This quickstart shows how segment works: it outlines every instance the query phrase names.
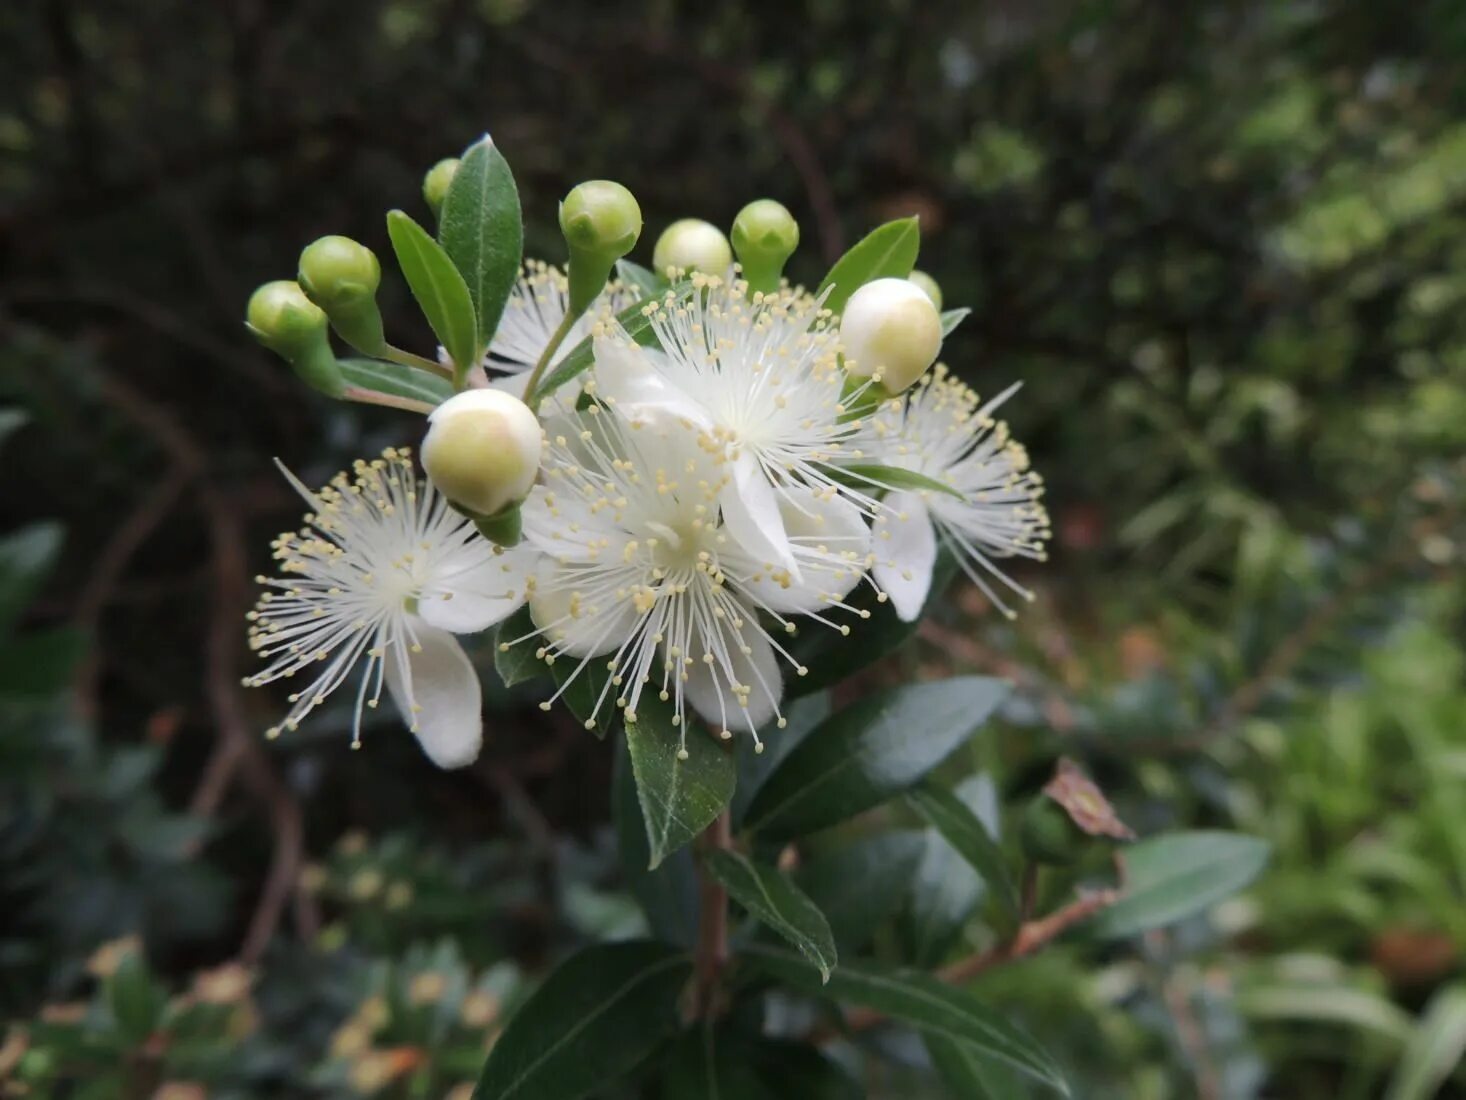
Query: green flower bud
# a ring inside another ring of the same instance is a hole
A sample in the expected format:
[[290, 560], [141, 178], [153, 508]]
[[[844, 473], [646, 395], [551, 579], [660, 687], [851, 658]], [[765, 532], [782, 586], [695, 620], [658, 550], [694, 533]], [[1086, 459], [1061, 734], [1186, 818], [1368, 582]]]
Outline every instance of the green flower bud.
[[770, 293], [778, 288], [784, 266], [799, 244], [799, 225], [785, 206], [771, 199], [761, 199], [746, 205], [735, 218], [732, 228], [732, 243], [751, 289]]
[[1047, 794], [1039, 794], [1027, 805], [1022, 814], [1019, 827], [1020, 845], [1025, 856], [1033, 862], [1054, 866], [1067, 866], [1076, 861], [1087, 845], [1089, 839], [1063, 808]]
[[308, 299], [296, 281], [281, 280], [262, 285], [252, 295], [247, 308], [246, 326], [259, 342], [289, 362], [304, 382], [331, 396], [339, 397], [344, 389], [344, 381], [330, 345], [327, 314]]
[[892, 394], [903, 392], [920, 378], [937, 358], [942, 342], [940, 315], [932, 301], [920, 287], [905, 279], [882, 277], [857, 289], [847, 302], [841, 319], [840, 336], [847, 372], [858, 377], [875, 377]]
[[653, 256], [653, 269], [658, 275], [668, 276], [670, 270], [693, 271], [721, 275], [732, 265], [733, 257], [729, 241], [717, 227], [703, 220], [688, 218], [674, 222], [663, 231], [656, 243]]
[[913, 270], [909, 277], [909, 281], [921, 288], [932, 301], [938, 311], [942, 310], [943, 296], [939, 284], [928, 274], [920, 270]]
[[458, 394], [439, 405], [429, 416], [429, 428], [420, 451], [421, 463], [431, 481], [457, 508], [477, 520], [491, 519], [518, 505], [534, 485], [540, 465], [542, 434], [540, 423], [526, 404], [512, 395], [493, 389], [473, 389]]
[[352, 346], [368, 355], [380, 355], [386, 346], [382, 320], [375, 298], [381, 279], [380, 264], [371, 250], [350, 238], [332, 235], [320, 238], [303, 250], [299, 261], [298, 282], [309, 298], [326, 312], [336, 332]]
[[446, 158], [436, 163], [425, 175], [423, 183], [423, 197], [435, 217], [440, 217], [442, 207], [451, 184], [460, 164], [459, 158]]
[[606, 180], [592, 180], [578, 185], [570, 191], [560, 206], [559, 222], [570, 253], [567, 275], [569, 286], [569, 310], [574, 317], [583, 312], [602, 291], [616, 261], [630, 252], [639, 238], [642, 227], [641, 211], [632, 193], [621, 184]]

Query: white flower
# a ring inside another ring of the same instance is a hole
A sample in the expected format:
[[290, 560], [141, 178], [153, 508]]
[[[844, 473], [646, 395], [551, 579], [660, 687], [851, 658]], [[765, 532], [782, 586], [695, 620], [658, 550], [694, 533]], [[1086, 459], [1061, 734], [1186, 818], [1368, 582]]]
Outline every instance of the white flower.
[[842, 494], [869, 516], [878, 509], [868, 495], [832, 479], [829, 464], [860, 456], [846, 445], [860, 434], [860, 420], [841, 421], [847, 403], [858, 400], [865, 387], [845, 393], [846, 376], [838, 364], [839, 343], [827, 312], [807, 293], [787, 289], [749, 298], [745, 282], [694, 274], [691, 295], [650, 302], [646, 307], [661, 350], [639, 346], [614, 323], [597, 328], [594, 375], [587, 388], [631, 422], [671, 414], [696, 430], [704, 449], [728, 466], [717, 501], [727, 530], [755, 557], [799, 577], [802, 567], [780, 498], [791, 488], [808, 490], [825, 501]]
[[606, 658], [611, 674], [596, 706], [598, 711], [615, 703], [633, 722], [644, 689], [671, 703], [686, 746], [685, 716], [689, 707], [727, 738], [733, 730], [755, 731], [780, 716], [781, 663], [804, 672], [776, 635], [794, 631], [793, 615], [806, 614], [821, 622], [820, 609], [839, 606], [868, 566], [870, 533], [857, 507], [798, 486], [786, 489], [777, 500], [792, 555], [800, 568], [799, 580], [740, 545], [719, 510], [733, 476], [719, 455], [710, 453], [698, 431], [672, 416], [649, 415], [632, 424], [609, 410], [594, 406], [580, 413], [562, 409], [558, 419], [547, 423], [546, 479], [524, 505], [525, 541], [544, 554], [529, 597], [540, 658], [579, 662], [557, 696], [595, 660]]
[[904, 407], [883, 410], [872, 421], [873, 446], [883, 463], [916, 471], [952, 486], [962, 499], [932, 490], [894, 492], [883, 501], [888, 510], [876, 519], [873, 579], [890, 598], [900, 617], [908, 622], [918, 618], [930, 587], [939, 539], [953, 551], [961, 568], [1009, 618], [1013, 614], [988, 581], [994, 578], [1026, 600], [1033, 595], [1015, 583], [994, 562], [1016, 555], [1043, 561], [1050, 523], [1041, 502], [1042, 480], [1030, 470], [1026, 450], [1011, 438], [1005, 423], [993, 420], [991, 413], [1019, 388], [1016, 384], [983, 406], [976, 393], [940, 365], [910, 391]]
[[[485, 368], [502, 376], [494, 379], [490, 385], [522, 399], [528, 375], [563, 320], [568, 308], [568, 282], [562, 269], [529, 259], [512, 290], [485, 359]], [[550, 360], [551, 366], [556, 365], [590, 335], [596, 318], [604, 312], [618, 313], [636, 302], [636, 294], [618, 282], [611, 282], [599, 298], [573, 326]]]
[[272, 545], [283, 578], [256, 578], [267, 588], [250, 617], [250, 646], [272, 663], [244, 683], [256, 687], [310, 669], [310, 685], [289, 696], [292, 706], [282, 725], [291, 731], [363, 662], [353, 721], [353, 747], [360, 746], [363, 707], [376, 707], [384, 686], [432, 761], [443, 767], [463, 766], [476, 758], [482, 741], [481, 688], [474, 669], [453, 634], [479, 631], [509, 616], [523, 601], [533, 555], [527, 551], [499, 552], [426, 481], [418, 479], [407, 451], [388, 449], [379, 460], [356, 463], [352, 478], [343, 473], [315, 494], [282, 467], [287, 479], [313, 509], [298, 532], [283, 533]]

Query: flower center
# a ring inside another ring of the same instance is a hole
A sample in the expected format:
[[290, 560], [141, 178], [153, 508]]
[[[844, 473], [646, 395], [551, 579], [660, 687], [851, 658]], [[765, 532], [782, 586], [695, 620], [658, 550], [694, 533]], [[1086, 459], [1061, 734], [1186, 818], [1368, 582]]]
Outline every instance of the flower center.
[[647, 543], [652, 552], [653, 560], [659, 568], [669, 571], [675, 571], [695, 568], [701, 553], [705, 548], [705, 528], [700, 521], [669, 524], [658, 521], [647, 521], [645, 525], [648, 534]]

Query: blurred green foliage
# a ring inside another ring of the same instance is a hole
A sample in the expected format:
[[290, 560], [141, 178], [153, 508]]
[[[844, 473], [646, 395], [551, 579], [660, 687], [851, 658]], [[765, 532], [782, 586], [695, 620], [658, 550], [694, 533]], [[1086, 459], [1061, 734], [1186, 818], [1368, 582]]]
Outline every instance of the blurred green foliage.
[[[885, 676], [944, 666], [998, 671], [1019, 683], [1003, 735], [973, 750], [964, 791], [981, 814], [1038, 786], [1057, 752], [1081, 757], [1134, 828], [1231, 826], [1270, 838], [1274, 863], [1255, 889], [1214, 916], [1142, 938], [1138, 957], [1076, 933], [1049, 952], [982, 976], [978, 989], [1025, 1021], [1095, 1098], [1460, 1096], [1466, 896], [1461, 457], [1466, 447], [1465, 9], [1458, 4], [853, 3], [622, 6], [533, 0], [370, 0], [356, 5], [25, 0], [0, 12], [0, 405], [5, 478], [0, 576], [0, 1005], [15, 1024], [0, 1048], [0, 1090], [30, 1096], [199, 1096], [438, 1097], [471, 1078], [522, 978], [582, 938], [637, 931], [607, 832], [612, 748], [498, 688], [485, 762], [467, 774], [438, 774], [386, 723], [353, 755], [339, 716], [265, 750], [253, 739], [275, 704], [232, 690], [246, 664], [239, 618], [271, 532], [296, 520], [269, 456], [316, 477], [401, 436], [401, 420], [311, 399], [249, 342], [239, 318], [254, 285], [289, 273], [300, 242], [341, 231], [389, 254], [377, 210], [415, 204], [422, 171], [488, 127], [513, 160], [527, 210], [527, 254], [558, 259], [553, 203], [582, 172], [622, 179], [638, 194], [650, 232], [688, 214], [725, 224], [749, 198], [772, 195], [799, 217], [806, 242], [790, 273], [810, 281], [865, 227], [892, 216], [922, 216], [922, 265], [970, 316], [947, 343], [946, 359], [986, 393], [1023, 379], [1013, 425], [1049, 482], [1058, 542], [1030, 612], [1009, 626], [960, 597]], [[934, 962], [976, 948], [978, 896], [934, 898], [919, 883], [953, 883], [951, 852], [934, 832], [898, 836], [918, 887], [857, 932], [891, 956], [924, 920]], [[942, 1096], [920, 1042], [891, 1028], [838, 1051], [874, 1096]], [[1103, 866], [1099, 855], [1046, 887], [1056, 897]], [[405, 329], [407, 297], [388, 280], [383, 307]], [[245, 950], [251, 973], [217, 969]]]

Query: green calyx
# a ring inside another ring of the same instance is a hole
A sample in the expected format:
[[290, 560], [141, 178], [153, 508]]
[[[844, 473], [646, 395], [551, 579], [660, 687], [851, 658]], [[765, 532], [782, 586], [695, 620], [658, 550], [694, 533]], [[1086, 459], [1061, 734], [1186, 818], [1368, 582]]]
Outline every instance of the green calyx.
[[332, 326], [348, 344], [367, 355], [379, 356], [387, 349], [382, 320], [375, 298], [381, 279], [380, 265], [372, 250], [345, 236], [332, 235], [320, 238], [304, 249], [299, 260], [298, 281], [307, 296], [327, 314]]
[[1090, 838], [1085, 834], [1061, 805], [1047, 794], [1040, 793], [1024, 808], [1019, 827], [1020, 845], [1026, 857], [1036, 863], [1054, 866], [1068, 866], [1078, 859], [1090, 842]]
[[786, 207], [774, 200], [762, 199], [748, 204], [739, 213], [733, 222], [731, 236], [733, 248], [743, 269], [743, 275], [752, 290], [770, 293], [778, 289], [784, 266], [799, 244], [799, 225]]
[[436, 163], [425, 175], [422, 188], [424, 200], [431, 210], [435, 218], [439, 217], [450, 186], [461, 162], [458, 158], [446, 158]]
[[559, 223], [569, 251], [568, 272], [570, 313], [578, 317], [602, 291], [616, 261], [629, 253], [638, 241], [642, 227], [641, 211], [635, 197], [621, 184], [607, 180], [593, 180], [580, 184], [571, 190], [560, 206]]
[[289, 362], [303, 381], [319, 391], [338, 398], [346, 386], [329, 341], [329, 321], [325, 312], [308, 298], [298, 283], [287, 279], [261, 285], [252, 295], [247, 308], [246, 327], [259, 342]]
[[932, 302], [936, 309], [941, 310], [943, 303], [943, 296], [939, 285], [933, 277], [921, 270], [913, 270], [908, 277], [909, 281], [919, 287]]
[[508, 505], [492, 515], [487, 516], [475, 513], [455, 503], [449, 502], [454, 509], [471, 520], [480, 534], [491, 542], [507, 549], [517, 546], [522, 540], [522, 500]]

